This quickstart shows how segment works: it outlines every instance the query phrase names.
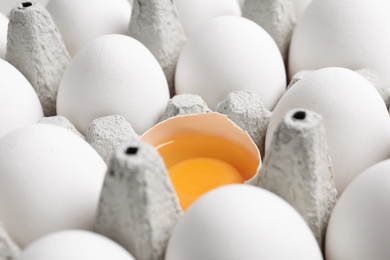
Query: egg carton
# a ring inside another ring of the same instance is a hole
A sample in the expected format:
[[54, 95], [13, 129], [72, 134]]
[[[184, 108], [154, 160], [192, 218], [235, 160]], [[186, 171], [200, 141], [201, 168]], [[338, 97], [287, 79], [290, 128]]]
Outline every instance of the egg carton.
[[[352, 125], [360, 119], [347, 120], [348, 113], [337, 115], [328, 109], [323, 109], [325, 105], [339, 107], [343, 101], [337, 97], [348, 95], [347, 90], [337, 94], [340, 82], [354, 82], [358, 98], [368, 98], [373, 119], [389, 117], [382, 109], [390, 105], [389, 85], [383, 72], [370, 68], [362, 68], [352, 71], [340, 68], [299, 71], [292, 73], [286, 92], [281, 93], [272, 103], [250, 90], [233, 91], [228, 94], [227, 98], [217, 103], [213, 112], [199, 94], [175, 93], [174, 78], [180, 54], [192, 32], [182, 29], [183, 17], [178, 17], [176, 8], [170, 0], [131, 1], [132, 11], [129, 29], [130, 35], [147, 47], [162, 69], [170, 95], [158, 94], [164, 101], [165, 112], [153, 121], [160, 124], [177, 117], [217, 113], [226, 116], [234, 126], [248, 134], [260, 153], [262, 162], [255, 175], [247, 185], [254, 186], [270, 191], [293, 207], [308, 228], [306, 232], [302, 227], [302, 243], [307, 243], [309, 259], [324, 259], [326, 231], [333, 240], [329, 243], [336, 249], [337, 228], [343, 225], [337, 218], [328, 230], [333, 209], [338, 215], [345, 210], [341, 206], [337, 209], [338, 197], [352, 180], [367, 166], [387, 158], [386, 146], [388, 141], [380, 139], [389, 128], [387, 123], [374, 123], [361, 132], [377, 130], [377, 135], [372, 142], [379, 145], [367, 145], [358, 134], [354, 140], [360, 145], [352, 145], [348, 151], [380, 147], [367, 159], [356, 160], [335, 156], [334, 143], [329, 143], [329, 136], [334, 135], [329, 127], [341, 118]], [[187, 246], [192, 238], [179, 236], [185, 222], [193, 213], [184, 214], [162, 158], [153, 147], [142, 140], [138, 126], [128, 121], [125, 116], [114, 114], [96, 118], [84, 126], [80, 133], [66, 117], [58, 115], [57, 92], [74, 53], [70, 54], [49, 12], [37, 2], [23, 2], [14, 8], [10, 15], [6, 59], [24, 75], [35, 89], [45, 116], [37, 123], [55, 125], [69, 130], [92, 146], [108, 166], [97, 210], [94, 231], [117, 242], [137, 259], [181, 259], [179, 245]], [[282, 64], [292, 63], [288, 58], [290, 43], [298, 18], [295, 13], [292, 1], [247, 1], [241, 1], [242, 15], [260, 25], [274, 40], [282, 58]], [[9, 236], [4, 228], [0, 225], [0, 259], [17, 259], [21, 251]], [[341, 180], [334, 176], [350, 167], [353, 174], [346, 179]], [[297, 107], [293, 100], [314, 100], [305, 107]], [[385, 167], [385, 163], [368, 170], [373, 176]], [[331, 99], [336, 103], [321, 103], [319, 93]], [[358, 185], [364, 187], [365, 181], [357, 181], [352, 192], [359, 193]], [[321, 92], [325, 88], [331, 89], [333, 94]], [[352, 100], [353, 106], [358, 109], [358, 101]], [[366, 171], [361, 179], [369, 181]], [[329, 115], [337, 119], [329, 124]], [[290, 239], [292, 246], [296, 242], [293, 235]], [[320, 108], [321, 112], [315, 112], [316, 105]], [[343, 140], [335, 138], [339, 142], [344, 145]], [[341, 237], [348, 239], [344, 232]], [[348, 166], [342, 169], [344, 162]], [[371, 90], [373, 85], [377, 92]]]

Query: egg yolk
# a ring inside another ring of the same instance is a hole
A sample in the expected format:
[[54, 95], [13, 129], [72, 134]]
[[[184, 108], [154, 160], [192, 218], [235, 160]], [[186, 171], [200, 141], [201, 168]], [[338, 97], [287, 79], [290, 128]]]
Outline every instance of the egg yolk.
[[259, 163], [259, 159], [243, 146], [223, 137], [210, 135], [196, 134], [189, 134], [177, 136], [163, 141], [155, 146], [162, 157], [167, 168], [173, 185], [181, 206], [184, 211], [199, 197], [205, 193], [215, 188], [228, 184], [241, 183], [252, 178], [256, 173]]

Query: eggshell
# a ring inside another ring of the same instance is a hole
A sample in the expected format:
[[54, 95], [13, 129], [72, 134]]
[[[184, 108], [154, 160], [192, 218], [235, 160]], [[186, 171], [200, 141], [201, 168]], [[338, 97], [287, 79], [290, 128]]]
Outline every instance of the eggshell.
[[37, 95], [30, 83], [27, 80], [14, 66], [0, 58], [0, 134], [0, 138], [4, 135], [13, 130], [18, 128], [36, 123], [39, 120], [43, 118], [43, 113], [41, 105]]
[[307, 7], [312, 0], [292, 0], [293, 4], [294, 4], [297, 21], [300, 18]]
[[32, 241], [44, 235], [55, 231], [72, 228], [92, 230], [97, 206], [104, 177], [107, 167], [95, 150], [81, 138], [66, 129], [48, 124], [34, 124], [36, 125], [21, 128], [11, 132], [0, 139], [0, 218], [9, 234], [19, 246], [23, 247]]
[[191, 35], [205, 23], [213, 18], [224, 15], [234, 15], [241, 16], [241, 10], [239, 2], [236, 0], [199, 0], [195, 1], [191, 0], [174, 0], [174, 2], [178, 15], [180, 21], [187, 36]]
[[237, 0], [237, 1], [239, 4], [241, 8], [244, 4], [245, 2], [245, 0]]
[[201, 95], [210, 108], [214, 108], [218, 103], [227, 97], [228, 93], [240, 90], [248, 90], [258, 94], [267, 109], [272, 110], [286, 88], [286, 78], [284, 64], [276, 43], [266, 31], [250, 20], [237, 16], [220, 16], [209, 21], [190, 37], [182, 50], [177, 64], [175, 81], [177, 94], [188, 93]]
[[[200, 113], [202, 114], [178, 116], [171, 118], [159, 123], [144, 134], [141, 138], [141, 140], [153, 146], [155, 146], [163, 141], [175, 136], [187, 134], [200, 133], [208, 135], [215, 135], [223, 137], [241, 145], [251, 152], [259, 161], [259, 167], [261, 167], [261, 159], [259, 151], [257, 147], [248, 134], [241, 129], [224, 115], [217, 113]], [[257, 169], [253, 169], [253, 177], [246, 181], [250, 182], [255, 179]]]
[[307, 259], [314, 260], [323, 258], [317, 243], [309, 228], [300, 215], [286, 202], [274, 194], [263, 189], [249, 185], [240, 184], [221, 187], [205, 194], [196, 201], [184, 214], [177, 224], [169, 241], [165, 260], [225, 260], [248, 259]]
[[86, 260], [86, 259], [101, 260], [113, 259], [118, 260], [134, 260], [134, 258], [122, 247], [115, 242], [101, 235], [92, 232], [80, 230], [68, 230], [64, 231], [61, 231], [49, 234], [33, 242], [24, 249], [22, 253], [18, 258], [18, 260]]
[[388, 33], [390, 26], [390, 1], [384, 0], [374, 0], [370, 1], [362, 0], [345, 0], [341, 1], [313, 0], [304, 13], [297, 25], [291, 41], [289, 60], [289, 74], [291, 78], [297, 72], [303, 70], [317, 69], [332, 66], [345, 67], [351, 69], [369, 68], [384, 74], [388, 83], [390, 83], [390, 48], [390, 34]]
[[122, 35], [106, 35], [98, 38], [85, 45], [73, 59], [65, 72], [59, 87], [57, 99], [57, 113], [69, 119], [81, 133], [85, 135], [89, 125], [94, 119], [105, 116], [116, 115], [122, 116], [131, 123], [134, 129], [138, 134], [142, 134], [156, 123], [164, 111], [169, 98], [168, 85], [162, 69], [157, 61], [147, 48], [138, 41], [130, 37]]
[[0, 57], [1, 59], [5, 59], [6, 51], [7, 36], [8, 26], [9, 19], [4, 15], [1, 12], [0, 14]]
[[323, 123], [325, 127], [336, 187], [340, 195], [351, 181], [366, 168], [390, 156], [390, 121], [386, 107], [378, 92], [368, 81], [358, 74], [348, 69], [332, 67], [319, 70], [308, 74], [290, 88], [281, 99], [275, 109], [270, 121], [267, 132], [265, 154], [270, 146], [275, 131], [279, 123], [288, 110], [296, 108], [308, 109], [318, 113], [323, 117]]
[[69, 53], [73, 56], [88, 42], [100, 36], [108, 34], [126, 34], [127, 32], [131, 16], [132, 9], [128, 0], [81, 0], [51, 0], [47, 3], [46, 8], [50, 13], [60, 32], [63, 37]]
[[327, 231], [326, 242], [326, 260], [335, 260], [352, 259], [356, 260], [377, 259], [389, 259], [390, 251], [389, 244], [390, 222], [390, 160], [385, 160], [367, 169], [356, 178], [346, 189], [336, 205], [331, 216]]

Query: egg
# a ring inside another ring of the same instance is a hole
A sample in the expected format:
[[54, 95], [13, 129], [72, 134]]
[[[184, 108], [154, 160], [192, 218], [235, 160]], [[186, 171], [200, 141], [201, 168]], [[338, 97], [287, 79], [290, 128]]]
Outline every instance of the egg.
[[129, 24], [131, 16], [132, 9], [128, 0], [112, 0], [108, 1], [104, 0], [85, 0], [81, 1], [77, 0], [51, 0], [47, 3], [46, 8], [50, 14], [64, 39], [67, 48], [71, 56], [73, 56], [86, 44], [90, 41], [100, 36], [108, 34], [127, 34]]
[[269, 34], [257, 24], [245, 18], [237, 16], [222, 16], [213, 19], [205, 24], [189, 38], [182, 50], [176, 68], [175, 84], [177, 94], [188, 93], [200, 95], [210, 108], [214, 108], [218, 103], [227, 97], [228, 93], [240, 90], [249, 90], [259, 95], [266, 109], [272, 110], [286, 89], [286, 78], [283, 60], [276, 44]]
[[138, 41], [128, 36], [120, 35], [108, 35], [99, 37], [85, 45], [73, 59], [65, 71], [59, 87], [57, 99], [57, 113], [69, 119], [84, 136], [89, 126], [95, 118], [113, 115], [120, 115], [130, 122], [137, 133], [142, 134], [157, 123], [164, 111], [169, 98], [169, 91], [167, 82], [162, 69], [156, 59], [146, 47]]
[[47, 124], [36, 124], [12, 131], [0, 139], [0, 218], [5, 228], [13, 240], [22, 248], [34, 240], [44, 235], [55, 231], [72, 228], [92, 230], [94, 223], [95, 214], [105, 174], [107, 167], [96, 151], [84, 140], [67, 129]]
[[389, 241], [390, 226], [389, 222], [390, 216], [390, 160], [387, 159], [363, 171], [346, 189], [336, 205], [331, 216], [327, 229], [326, 242], [326, 260], [335, 260], [352, 259], [356, 260], [377, 259], [388, 259], [390, 254]]
[[380, 161], [390, 157], [390, 121], [386, 106], [376, 89], [365, 79], [357, 73], [345, 68], [330, 67], [315, 71], [305, 76], [288, 90], [276, 106], [267, 130], [265, 155], [269, 148], [276, 129], [279, 123], [288, 110], [296, 108], [302, 108], [316, 112], [322, 116], [328, 144], [337, 191], [340, 195], [347, 185], [366, 168]]
[[18, 258], [18, 260], [54, 260], [52, 259], [61, 260], [84, 260], [88, 259], [101, 260], [113, 259], [118, 260], [134, 260], [134, 258], [122, 247], [115, 242], [108, 238], [93, 232], [81, 230], [66, 230], [52, 233], [45, 236], [34, 241], [26, 247]]
[[8, 25], [9, 19], [4, 14], [0, 13], [0, 57], [1, 59], [5, 59], [6, 51], [7, 37]]
[[248, 259], [308, 259], [312, 260], [323, 259], [321, 252], [315, 239], [309, 228], [297, 211], [281, 198], [270, 192], [260, 188], [244, 184], [236, 184], [226, 186], [210, 191], [197, 200], [184, 214], [174, 229], [167, 248], [165, 260], [225, 260]]
[[295, 8], [295, 12], [297, 20], [300, 18], [307, 7], [312, 0], [292, 0], [293, 3]]
[[376, 70], [384, 75], [390, 85], [390, 51], [388, 46], [390, 46], [390, 37], [388, 33], [390, 26], [390, 1], [384, 0], [375, 0], [371, 1], [359, 0], [327, 1], [329, 0], [313, 0], [308, 6], [296, 27], [291, 40], [288, 70], [290, 78], [299, 71], [303, 70], [318, 69], [333, 66], [344, 67], [355, 70], [355, 69], [368, 68]]
[[224, 115], [217, 113], [201, 113], [201, 114], [177, 116], [164, 121], [158, 124], [145, 133], [141, 138], [141, 140], [155, 147], [164, 161], [182, 209], [185, 210], [203, 194], [215, 188], [225, 185], [235, 183], [250, 183], [256, 179], [258, 169], [261, 165], [261, 160], [259, 150], [248, 134], [241, 129]]
[[31, 84], [27, 80], [14, 66], [2, 59], [0, 59], [0, 75], [1, 73], [0, 82], [0, 138], [9, 132], [20, 127], [31, 125], [43, 118], [43, 112], [41, 104], [38, 97]]
[[245, 0], [237, 0], [237, 1], [239, 4], [241, 8], [244, 4], [245, 2]]
[[174, 0], [174, 2], [178, 15], [180, 21], [186, 34], [188, 36], [195, 32], [198, 29], [205, 23], [215, 17], [226, 15], [234, 15], [241, 16], [241, 10], [239, 2], [236, 0], [199, 0], [195, 1], [189, 0]]

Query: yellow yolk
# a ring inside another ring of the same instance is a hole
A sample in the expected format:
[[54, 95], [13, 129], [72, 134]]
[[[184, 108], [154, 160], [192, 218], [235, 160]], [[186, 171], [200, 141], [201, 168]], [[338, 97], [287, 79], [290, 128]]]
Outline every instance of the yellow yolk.
[[244, 147], [223, 137], [209, 135], [193, 134], [187, 134], [165, 140], [156, 146], [156, 148], [162, 157], [168, 170], [173, 185], [180, 202], [182, 209], [185, 210], [199, 197], [208, 191], [223, 185], [237, 183], [241, 183], [252, 178], [256, 173], [259, 163], [259, 159]]
[[226, 184], [243, 183], [244, 181], [240, 173], [236, 169], [226, 162], [217, 159], [209, 158], [195, 158], [180, 162], [169, 169], [169, 174], [177, 195], [180, 200], [180, 204], [183, 210], [186, 210], [188, 206], [200, 196], [212, 189]]

